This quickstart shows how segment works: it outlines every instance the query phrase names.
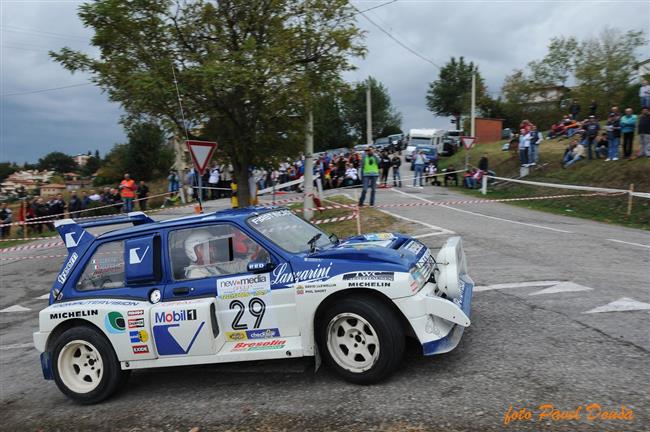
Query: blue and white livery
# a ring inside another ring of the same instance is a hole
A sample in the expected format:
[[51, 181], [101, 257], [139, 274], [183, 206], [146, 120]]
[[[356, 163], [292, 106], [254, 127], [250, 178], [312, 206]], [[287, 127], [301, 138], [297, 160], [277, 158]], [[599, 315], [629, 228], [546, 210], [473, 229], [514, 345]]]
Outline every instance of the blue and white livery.
[[[158, 222], [141, 213], [81, 223], [66, 219], [55, 224], [69, 252], [52, 288], [48, 307], [40, 312], [39, 331], [33, 334], [45, 378], [54, 380], [62, 392], [79, 403], [96, 403], [105, 399], [126, 382], [131, 369], [316, 356], [349, 381], [364, 384], [386, 379], [400, 364], [406, 337], [416, 337], [426, 356], [454, 350], [469, 322], [473, 283], [468, 273], [460, 237], [450, 238], [435, 257], [423, 243], [398, 233], [365, 234], [340, 241], [281, 207], [252, 207]], [[95, 236], [87, 229], [127, 223], [134, 225]]]

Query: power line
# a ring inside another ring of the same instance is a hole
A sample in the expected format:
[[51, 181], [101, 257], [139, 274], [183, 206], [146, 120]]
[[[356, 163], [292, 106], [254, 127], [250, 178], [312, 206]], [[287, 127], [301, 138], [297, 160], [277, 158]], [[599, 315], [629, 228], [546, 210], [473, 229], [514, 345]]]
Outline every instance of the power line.
[[35, 90], [22, 92], [9, 93], [1, 95], [0, 96], [1, 97], [14, 96], [32, 94], [40, 93], [59, 90], [64, 89], [84, 86], [93, 85], [93, 83], [78, 83], [80, 84], [75, 84], [44, 89]]
[[367, 20], [381, 31], [398, 44], [419, 58], [423, 60], [432, 65], [438, 69], [441, 69], [441, 67], [433, 61], [426, 57], [407, 45], [392, 34], [386, 30], [374, 21], [364, 13], [366, 11], [361, 11], [354, 6], [353, 6], [358, 12], [360, 14]]
[[354, 15], [370, 11], [396, 2], [398, 0], [391, 0], [386, 2], [369, 8], [364, 10], [360, 11], [357, 9], [358, 12]]
[[0, 28], [5, 31], [17, 33], [24, 33], [31, 34], [37, 36], [43, 36], [60, 38], [69, 39], [75, 39], [81, 41], [88, 42], [88, 38], [84, 38], [80, 36], [66, 34], [53, 32], [45, 31], [10, 25], [2, 24]]

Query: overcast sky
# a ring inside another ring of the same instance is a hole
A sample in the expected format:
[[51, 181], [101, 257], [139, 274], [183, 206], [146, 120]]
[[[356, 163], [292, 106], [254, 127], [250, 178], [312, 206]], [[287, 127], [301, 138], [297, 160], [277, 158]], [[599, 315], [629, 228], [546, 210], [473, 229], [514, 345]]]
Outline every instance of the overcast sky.
[[[67, 46], [93, 53], [88, 43], [92, 32], [82, 26], [76, 14], [78, 1], [0, 1], [0, 100], [1, 104], [0, 161], [33, 162], [49, 151], [59, 150], [71, 154], [99, 150], [103, 155], [116, 143], [126, 140], [118, 122], [121, 111], [119, 105], [110, 103], [100, 90], [91, 85], [83, 74], [71, 74], [48, 58], [47, 51]], [[438, 65], [443, 65], [452, 56], [462, 56], [477, 63], [491, 93], [497, 95], [505, 76], [513, 69], [524, 67], [530, 60], [542, 58], [550, 37], [574, 35], [581, 39], [594, 36], [607, 25], [625, 30], [636, 29], [650, 33], [650, 1], [475, 1], [398, 0], [365, 13], [378, 25], [415, 51]], [[426, 109], [424, 98], [429, 82], [437, 78], [438, 70], [431, 64], [408, 51], [360, 15], [358, 23], [366, 31], [367, 57], [355, 61], [358, 69], [345, 75], [346, 79], [357, 82], [372, 74], [387, 87], [394, 104], [403, 115], [403, 129], [433, 127], [451, 128], [448, 118], [436, 118]], [[361, 11], [387, 1], [369, 1], [352, 1]], [[66, 86], [60, 90], [25, 94], [21, 93]], [[639, 57], [650, 58], [650, 49], [645, 47]]]

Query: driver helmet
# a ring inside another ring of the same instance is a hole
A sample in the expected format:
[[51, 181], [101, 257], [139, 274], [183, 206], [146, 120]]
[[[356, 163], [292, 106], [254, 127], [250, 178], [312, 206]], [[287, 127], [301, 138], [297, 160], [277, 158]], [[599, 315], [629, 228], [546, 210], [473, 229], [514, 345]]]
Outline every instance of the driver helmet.
[[[192, 233], [185, 239], [184, 244], [185, 253], [192, 263], [197, 263], [200, 257], [202, 261], [203, 261], [210, 256], [209, 249], [209, 242], [214, 236], [209, 232], [205, 230], [199, 230]], [[202, 264], [206, 264], [204, 261]]]

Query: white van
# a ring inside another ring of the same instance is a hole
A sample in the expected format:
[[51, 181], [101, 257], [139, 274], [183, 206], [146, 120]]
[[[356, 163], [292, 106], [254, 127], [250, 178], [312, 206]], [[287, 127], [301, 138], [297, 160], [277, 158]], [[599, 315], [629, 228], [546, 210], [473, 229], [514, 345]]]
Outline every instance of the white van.
[[404, 152], [405, 160], [411, 162], [412, 154], [416, 147], [421, 145], [430, 146], [434, 146], [438, 150], [438, 154], [443, 154], [443, 141], [446, 131], [441, 129], [410, 129], [406, 149]]

